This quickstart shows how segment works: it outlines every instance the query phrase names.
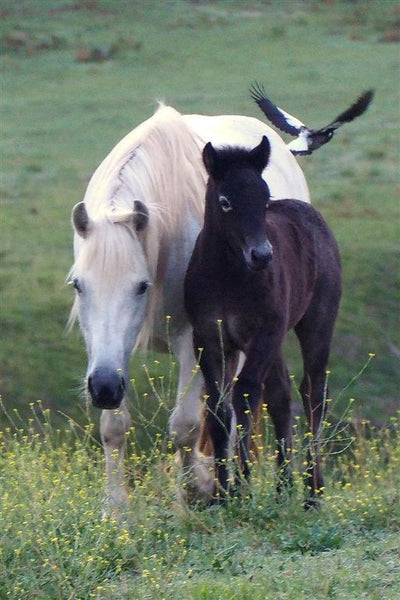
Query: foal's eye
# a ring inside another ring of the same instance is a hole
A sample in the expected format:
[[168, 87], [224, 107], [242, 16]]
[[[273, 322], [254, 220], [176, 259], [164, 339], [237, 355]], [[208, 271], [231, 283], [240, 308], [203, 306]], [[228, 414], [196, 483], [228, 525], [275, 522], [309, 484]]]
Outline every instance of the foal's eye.
[[230, 201], [224, 196], [220, 196], [219, 198], [219, 202], [221, 207], [224, 212], [227, 212], [233, 209], [232, 208]]
[[143, 281], [139, 283], [137, 289], [137, 295], [144, 295], [149, 285], [149, 282], [145, 281]]

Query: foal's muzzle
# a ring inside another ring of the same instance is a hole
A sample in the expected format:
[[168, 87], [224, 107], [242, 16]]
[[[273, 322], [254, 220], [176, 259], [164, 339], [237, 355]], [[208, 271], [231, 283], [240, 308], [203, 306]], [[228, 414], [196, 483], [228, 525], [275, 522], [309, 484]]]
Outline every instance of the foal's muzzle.
[[259, 271], [265, 269], [268, 265], [272, 259], [273, 254], [272, 245], [268, 242], [263, 243], [263, 244], [250, 248], [246, 254], [247, 263], [250, 268], [255, 271]]
[[110, 410], [119, 408], [125, 392], [125, 385], [124, 378], [116, 371], [104, 367], [100, 367], [95, 369], [89, 376], [87, 382], [89, 391], [92, 401], [94, 407], [102, 409], [110, 409]]

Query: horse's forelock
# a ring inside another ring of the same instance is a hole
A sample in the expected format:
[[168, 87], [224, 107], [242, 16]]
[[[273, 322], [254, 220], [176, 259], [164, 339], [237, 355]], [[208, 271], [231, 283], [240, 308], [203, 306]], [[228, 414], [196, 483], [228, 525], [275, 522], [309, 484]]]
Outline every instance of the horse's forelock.
[[[144, 254], [138, 251], [141, 246], [129, 215], [112, 216], [93, 223], [90, 235], [81, 243], [81, 247], [71, 271], [70, 276], [83, 276], [87, 273], [95, 270], [100, 283], [105, 286], [114, 285], [121, 276], [121, 273], [133, 272], [147, 268], [143, 264]], [[136, 246], [136, 251], [132, 251], [132, 245]]]
[[124, 223], [128, 224], [132, 222], [133, 218], [134, 212], [133, 210], [129, 211], [112, 211], [108, 213], [106, 218], [112, 223]]

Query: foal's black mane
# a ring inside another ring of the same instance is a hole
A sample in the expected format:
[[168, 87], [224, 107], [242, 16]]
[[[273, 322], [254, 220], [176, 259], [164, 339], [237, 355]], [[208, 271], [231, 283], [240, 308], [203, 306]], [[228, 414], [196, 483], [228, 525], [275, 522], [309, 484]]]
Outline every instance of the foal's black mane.
[[223, 176], [226, 172], [242, 168], [250, 168], [257, 171], [257, 169], [254, 163], [254, 159], [249, 151], [249, 149], [241, 146], [225, 146], [218, 148], [214, 148], [216, 160], [217, 160], [218, 168], [214, 175], [216, 178]]
[[215, 148], [216, 155], [217, 155], [222, 167], [224, 170], [233, 168], [237, 168], [239, 166], [246, 166], [246, 167], [250, 165], [249, 155], [249, 151], [247, 148], [239, 146], [224, 146], [219, 148]]

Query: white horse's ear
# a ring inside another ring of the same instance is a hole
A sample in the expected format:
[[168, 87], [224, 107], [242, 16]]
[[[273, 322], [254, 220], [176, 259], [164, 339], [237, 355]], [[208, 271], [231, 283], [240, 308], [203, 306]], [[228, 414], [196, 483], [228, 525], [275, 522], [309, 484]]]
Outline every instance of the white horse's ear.
[[208, 174], [211, 175], [214, 173], [216, 167], [217, 157], [217, 152], [209, 141], [203, 149], [203, 161]]
[[268, 138], [265, 136], [262, 137], [261, 143], [250, 151], [249, 158], [251, 163], [259, 172], [261, 174], [268, 163], [270, 155], [270, 144]]
[[144, 229], [147, 225], [149, 218], [149, 212], [147, 208], [144, 203], [138, 200], [134, 200], [134, 204], [133, 221], [135, 229], [138, 232]]
[[90, 220], [84, 202], [82, 201], [75, 205], [72, 211], [72, 223], [75, 230], [80, 236], [84, 238], [87, 236], [90, 229]]

